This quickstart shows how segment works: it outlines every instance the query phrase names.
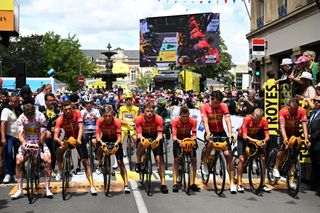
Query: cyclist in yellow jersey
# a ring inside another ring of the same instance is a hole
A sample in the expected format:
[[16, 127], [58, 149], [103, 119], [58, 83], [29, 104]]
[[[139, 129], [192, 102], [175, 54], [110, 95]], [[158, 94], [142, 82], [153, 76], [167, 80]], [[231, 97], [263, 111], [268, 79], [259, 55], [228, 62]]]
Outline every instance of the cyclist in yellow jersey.
[[125, 103], [124, 105], [120, 107], [119, 112], [119, 116], [117, 117], [121, 120], [122, 128], [122, 132], [123, 132], [121, 141], [123, 142], [128, 133], [128, 130], [130, 130], [130, 135], [132, 138], [134, 143], [137, 139], [137, 138], [134, 126], [134, 120], [139, 114], [139, 109], [138, 107], [133, 105], [132, 102], [133, 98], [132, 93], [129, 92], [124, 95]]

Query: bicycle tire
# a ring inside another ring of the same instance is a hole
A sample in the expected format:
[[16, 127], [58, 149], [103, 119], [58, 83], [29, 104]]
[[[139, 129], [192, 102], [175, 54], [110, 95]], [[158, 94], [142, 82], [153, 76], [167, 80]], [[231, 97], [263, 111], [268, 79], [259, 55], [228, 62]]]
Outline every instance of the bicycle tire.
[[295, 197], [298, 193], [301, 185], [301, 166], [299, 160], [296, 158], [295, 158], [290, 162], [291, 166], [293, 163], [294, 167], [294, 177], [293, 175], [295, 186], [296, 186], [295, 188], [291, 188], [290, 183], [290, 177], [292, 173], [290, 170], [291, 170], [290, 166], [288, 166], [287, 176], [286, 181], [287, 185], [287, 189], [288, 193], [291, 197]]
[[129, 166], [130, 171], [134, 170], [133, 169], [132, 154], [133, 156], [132, 149], [132, 143], [130, 135], [128, 135], [127, 138], [127, 145], [126, 143], [127, 150], [127, 154], [128, 158]]
[[[186, 191], [187, 194], [190, 195], [190, 188], [191, 172], [190, 165], [191, 163], [189, 154], [185, 154], [185, 168], [184, 179]], [[186, 177], [187, 175], [187, 179]]]
[[200, 168], [203, 185], [204, 183], [206, 186], [209, 180], [211, 168], [210, 170], [209, 165], [210, 164], [207, 164], [208, 168], [209, 174], [207, 175], [204, 174], [202, 169], [203, 165], [203, 156], [205, 149], [205, 147], [203, 147], [201, 154], [201, 161]]
[[63, 200], [67, 200], [66, 199], [68, 193], [67, 189], [69, 188], [70, 176], [71, 163], [70, 163], [72, 159], [71, 158], [71, 152], [72, 151], [68, 150], [64, 153], [63, 157], [62, 180], [62, 196]]
[[33, 169], [32, 161], [30, 158], [27, 162], [26, 176], [27, 188], [27, 194], [29, 203], [30, 205], [33, 201], [34, 197], [34, 185], [33, 180], [34, 182], [33, 178], [34, 174], [32, 173], [34, 172]]
[[[213, 176], [214, 190], [217, 195], [220, 196], [223, 194], [225, 186], [226, 178], [226, 163], [224, 159], [223, 154], [220, 152], [216, 152], [213, 164]], [[219, 177], [222, 179], [218, 180], [218, 178]]]
[[179, 157], [178, 168], [177, 180], [177, 184], [178, 184], [181, 189], [183, 184], [184, 168], [185, 164], [184, 163], [184, 157], [182, 153]]
[[276, 148], [273, 148], [269, 154], [267, 161], [267, 176], [269, 184], [273, 186], [276, 185], [279, 179], [280, 178], [275, 178], [273, 175], [273, 169], [275, 165], [278, 151]]
[[152, 39], [151, 44], [153, 45], [151, 46], [155, 48], [159, 48], [163, 45], [162, 44], [161, 40], [157, 39]]
[[105, 156], [104, 163], [103, 175], [104, 177], [104, 191], [106, 196], [108, 196], [110, 191], [111, 177], [111, 160], [110, 156]]
[[252, 157], [251, 156], [248, 160], [248, 175], [249, 183], [251, 190], [253, 193], [258, 195], [260, 193], [263, 186], [263, 175], [262, 164], [261, 160], [259, 156], [255, 156], [254, 158]]
[[147, 160], [146, 158], [147, 163], [146, 178], [146, 191], [148, 195], [148, 196], [152, 196], [151, 182], [152, 172], [152, 165], [151, 152], [151, 148], [148, 148], [147, 153]]
[[36, 159], [39, 161], [34, 162], [34, 175], [35, 173], [34, 177], [35, 189], [38, 190], [40, 185], [40, 162], [39, 164], [40, 160], [41, 159]]

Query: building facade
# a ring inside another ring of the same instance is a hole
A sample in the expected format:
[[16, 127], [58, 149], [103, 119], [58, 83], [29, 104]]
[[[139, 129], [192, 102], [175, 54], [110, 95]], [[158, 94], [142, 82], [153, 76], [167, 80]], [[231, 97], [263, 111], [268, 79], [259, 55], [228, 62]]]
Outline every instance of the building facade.
[[[261, 76], [254, 76], [254, 80], [260, 88], [266, 79], [266, 71], [271, 70], [278, 71], [282, 58], [290, 58], [294, 61], [306, 50], [311, 50], [315, 51], [318, 58], [320, 53], [320, 9], [317, 4], [316, 0], [251, 0], [251, 30], [246, 36], [249, 42], [249, 64], [255, 71], [255, 64], [260, 63], [261, 71]], [[257, 57], [252, 55], [252, 38], [264, 38], [266, 42], [265, 47], [265, 55]]]

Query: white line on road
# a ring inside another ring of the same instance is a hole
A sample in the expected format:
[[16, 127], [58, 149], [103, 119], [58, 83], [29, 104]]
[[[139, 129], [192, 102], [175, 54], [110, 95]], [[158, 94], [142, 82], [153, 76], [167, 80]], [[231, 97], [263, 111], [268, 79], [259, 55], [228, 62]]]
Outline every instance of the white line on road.
[[[136, 203], [139, 213], [148, 213], [148, 211], [142, 196], [140, 191], [139, 191], [137, 182], [134, 180], [129, 180], [130, 186], [131, 184], [131, 189], [133, 193]], [[130, 171], [128, 159], [127, 158], [123, 158], [124, 163], [127, 171]]]

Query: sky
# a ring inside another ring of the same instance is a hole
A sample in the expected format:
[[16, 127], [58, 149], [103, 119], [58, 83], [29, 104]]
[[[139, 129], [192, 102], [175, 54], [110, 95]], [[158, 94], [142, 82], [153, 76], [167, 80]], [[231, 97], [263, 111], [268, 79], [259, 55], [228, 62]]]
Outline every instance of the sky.
[[106, 49], [107, 44], [110, 43], [113, 49], [119, 47], [126, 50], [139, 50], [139, 19], [150, 17], [208, 12], [220, 13], [220, 29], [222, 38], [224, 39], [228, 48], [228, 52], [232, 55], [232, 61], [236, 64], [247, 64], [248, 58], [248, 42], [245, 36], [250, 31], [250, 21], [243, 0], [228, 0], [227, 4], [224, 0], [18, 0], [20, 7], [20, 35], [25, 36], [33, 34], [42, 34], [51, 31], [64, 37], [75, 34], [79, 40], [82, 49]]

